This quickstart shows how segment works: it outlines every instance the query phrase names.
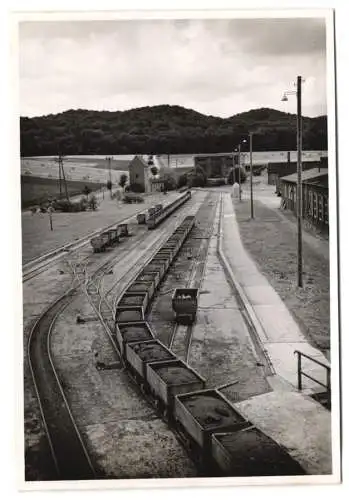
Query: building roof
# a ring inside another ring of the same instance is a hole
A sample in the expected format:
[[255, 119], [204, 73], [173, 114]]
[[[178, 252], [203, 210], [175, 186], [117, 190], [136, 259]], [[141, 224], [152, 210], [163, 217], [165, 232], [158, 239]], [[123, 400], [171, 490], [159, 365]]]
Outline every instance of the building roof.
[[[324, 186], [328, 186], [328, 168], [313, 168], [313, 169], [302, 172], [302, 182], [308, 184]], [[297, 173], [294, 173], [283, 177], [279, 180], [293, 183], [297, 183]]]
[[231, 158], [239, 154], [237, 153], [239, 152], [231, 152], [229, 153], [215, 153], [199, 154], [193, 155], [194, 159], [196, 158], [200, 158], [217, 157], [231, 157]]
[[145, 162], [141, 156], [137, 156], [137, 154], [130, 162], [128, 166], [129, 170], [130, 168], [131, 167], [135, 165], [142, 166], [145, 168], [148, 168], [148, 164]]
[[[268, 165], [267, 170], [269, 174], [289, 175], [296, 171], [297, 167], [297, 162], [289, 162], [286, 161], [282, 162], [269, 162]], [[320, 163], [317, 161], [302, 161], [302, 169], [307, 170], [312, 169]]]

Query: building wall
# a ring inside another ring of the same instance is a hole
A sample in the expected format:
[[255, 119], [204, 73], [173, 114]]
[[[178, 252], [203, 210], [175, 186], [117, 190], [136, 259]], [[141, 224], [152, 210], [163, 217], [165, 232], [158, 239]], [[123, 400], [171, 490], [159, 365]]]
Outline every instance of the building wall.
[[195, 167], [199, 166], [203, 169], [205, 173], [208, 178], [227, 178], [229, 174], [230, 169], [237, 163], [234, 155], [209, 155], [205, 156], [199, 156], [194, 158], [194, 163]]
[[129, 165], [129, 181], [130, 185], [136, 183], [141, 184], [145, 192], [150, 192], [150, 179], [149, 170], [147, 166], [136, 156]]
[[162, 192], [164, 189], [164, 182], [151, 182], [151, 192]]
[[[309, 221], [315, 226], [328, 231], [328, 189], [322, 186], [303, 183], [303, 193], [302, 214], [303, 218]], [[284, 208], [292, 211], [297, 216], [297, 186], [294, 182], [281, 181], [281, 187], [282, 204]]]

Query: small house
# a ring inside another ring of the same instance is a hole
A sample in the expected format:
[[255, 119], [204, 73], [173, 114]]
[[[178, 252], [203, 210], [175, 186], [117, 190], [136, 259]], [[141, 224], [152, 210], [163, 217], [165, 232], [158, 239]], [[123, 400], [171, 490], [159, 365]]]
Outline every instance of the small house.
[[[313, 225], [318, 228], [328, 232], [328, 169], [319, 167], [303, 172], [302, 173], [302, 214], [303, 218], [309, 221]], [[291, 211], [297, 216], [297, 172], [280, 178], [280, 190], [282, 198], [282, 207]]]
[[131, 161], [128, 166], [129, 176], [129, 183], [131, 190], [133, 185], [138, 184], [141, 191], [146, 193], [151, 191], [151, 187], [150, 180], [151, 176], [148, 165], [142, 158], [141, 156], [135, 156]]

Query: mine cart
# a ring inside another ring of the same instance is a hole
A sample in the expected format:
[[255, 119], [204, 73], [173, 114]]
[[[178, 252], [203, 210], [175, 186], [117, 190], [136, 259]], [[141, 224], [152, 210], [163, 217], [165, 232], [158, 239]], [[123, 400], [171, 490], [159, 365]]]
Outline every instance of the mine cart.
[[105, 234], [101, 234], [101, 235], [95, 237], [90, 240], [91, 246], [92, 246], [95, 253], [105, 251], [106, 248], [109, 242], [109, 236]]
[[117, 226], [118, 231], [118, 235], [122, 237], [125, 236], [129, 236], [128, 225], [126, 223], [122, 223]]
[[176, 317], [176, 321], [180, 323], [192, 323], [195, 321], [198, 304], [198, 296], [199, 290], [196, 288], [177, 288], [174, 292], [172, 299], [172, 307], [175, 313]]
[[145, 213], [141, 213], [137, 215], [137, 220], [138, 224], [146, 224], [146, 215]]

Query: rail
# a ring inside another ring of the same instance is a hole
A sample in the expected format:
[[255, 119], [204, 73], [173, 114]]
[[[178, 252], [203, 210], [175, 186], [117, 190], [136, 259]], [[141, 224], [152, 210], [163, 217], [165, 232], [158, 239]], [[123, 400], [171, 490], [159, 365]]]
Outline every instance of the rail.
[[[331, 373], [331, 368], [325, 364], [302, 352], [296, 349], [293, 354], [297, 354], [297, 366], [298, 386], [298, 390], [302, 391], [302, 376], [307, 378], [318, 384], [326, 389], [327, 393], [328, 400], [330, 401], [331, 391], [331, 381], [330, 377]], [[302, 356], [317, 364], [325, 369], [326, 369], [326, 384], [318, 380], [302, 370]]]

